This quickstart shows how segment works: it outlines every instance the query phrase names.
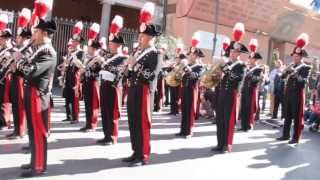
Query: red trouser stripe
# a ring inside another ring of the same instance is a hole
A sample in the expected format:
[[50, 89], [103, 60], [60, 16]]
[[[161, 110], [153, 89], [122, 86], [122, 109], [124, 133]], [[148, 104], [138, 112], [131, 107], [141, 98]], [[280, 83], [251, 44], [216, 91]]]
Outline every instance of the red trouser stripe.
[[2, 106], [3, 108], [5, 121], [7, 126], [11, 125], [10, 124], [10, 118], [11, 114], [10, 109], [10, 98], [9, 100], [10, 94], [10, 87], [11, 75], [8, 75], [5, 79], [5, 83], [4, 87], [5, 91], [4, 90], [3, 104]]
[[114, 143], [118, 142], [117, 141], [118, 135], [119, 122], [120, 116], [120, 90], [117, 86], [115, 89], [115, 95], [114, 99], [115, 97], [113, 112], [113, 130], [112, 134]]
[[81, 93], [81, 88], [80, 75], [80, 71], [77, 71], [75, 75], [75, 87], [74, 92], [75, 90], [74, 102], [74, 106], [75, 116], [76, 120], [79, 120], [79, 114], [80, 110], [79, 108], [80, 104], [79, 104]]
[[250, 118], [249, 120], [251, 128], [253, 128], [253, 127], [255, 123], [255, 118], [257, 110], [257, 98], [258, 92], [256, 86], [252, 91], [251, 101], [250, 104], [251, 102], [250, 107], [251, 107], [250, 110]]
[[230, 114], [229, 124], [228, 131], [228, 145], [232, 145], [233, 143], [234, 130], [237, 117], [237, 115], [238, 93], [237, 91], [234, 91], [232, 97], [233, 95], [232, 100], [232, 104], [233, 102]]
[[198, 104], [197, 102], [198, 98], [197, 88], [194, 85], [192, 88], [192, 93], [193, 99], [190, 101], [192, 101], [191, 103], [190, 116], [189, 131], [191, 134], [192, 132], [192, 128], [194, 127], [194, 123], [195, 121], [196, 115]]
[[34, 135], [35, 153], [35, 170], [39, 171], [43, 170], [44, 166], [44, 137], [45, 139], [47, 135], [47, 131], [45, 128], [44, 121], [43, 121], [41, 105], [41, 100], [39, 94], [39, 92], [36, 87], [31, 87], [31, 103], [32, 123]]
[[141, 120], [143, 144], [143, 160], [145, 161], [149, 160], [150, 156], [151, 149], [150, 142], [150, 137], [151, 119], [150, 98], [150, 90], [148, 85], [143, 85], [142, 101], [141, 108]]
[[92, 113], [91, 126], [92, 128], [96, 128], [97, 126], [98, 121], [99, 105], [100, 105], [99, 100], [99, 90], [98, 85], [96, 80], [95, 80], [91, 83], [93, 83], [92, 98]]
[[18, 93], [18, 97], [19, 117], [19, 135], [22, 136], [25, 134], [26, 126], [26, 113], [24, 105], [24, 97], [23, 82], [23, 78], [21, 77], [17, 77], [18, 81], [18, 88], [17, 86]]
[[295, 131], [297, 132], [293, 133], [297, 135], [298, 136], [293, 138], [298, 138], [295, 140], [299, 141], [302, 135], [302, 134], [304, 127], [304, 117], [305, 101], [305, 91], [303, 90], [302, 89], [299, 95], [300, 97], [299, 109], [298, 120], [298, 124], [294, 127], [296, 127]]

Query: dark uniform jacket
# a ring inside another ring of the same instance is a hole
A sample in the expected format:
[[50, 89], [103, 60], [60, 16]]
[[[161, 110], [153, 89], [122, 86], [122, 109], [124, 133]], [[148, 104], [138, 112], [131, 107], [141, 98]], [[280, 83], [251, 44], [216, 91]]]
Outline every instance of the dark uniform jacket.
[[225, 91], [239, 90], [243, 79], [246, 67], [246, 66], [243, 62], [239, 61], [233, 62], [229, 61], [223, 68], [225, 74], [219, 84], [218, 89], [227, 90]]
[[160, 54], [155, 48], [148, 48], [150, 49], [146, 49], [140, 53], [140, 54], [137, 58], [137, 62], [133, 67], [133, 68], [129, 73], [130, 86], [138, 84], [143, 84], [150, 85], [150, 88], [152, 92], [153, 92], [156, 86], [157, 78], [156, 78], [160, 70], [161, 64], [160, 59], [161, 61]]
[[66, 87], [68, 87], [73, 88], [76, 84], [75, 77], [74, 77], [76, 72], [80, 69], [71, 62], [75, 59], [72, 58], [76, 58], [82, 62], [83, 62], [84, 56], [84, 52], [81, 50], [76, 50], [76, 52], [74, 52], [74, 57], [69, 57], [70, 62], [67, 63], [69, 63], [66, 69], [65, 75]]
[[102, 65], [102, 68], [100, 68], [104, 71], [107, 71], [115, 75], [115, 78], [113, 82], [111, 83], [114, 85], [118, 85], [120, 81], [121, 81], [124, 74], [124, 67], [123, 65], [127, 58], [127, 57], [120, 55], [109, 55], [108, 57]]
[[57, 55], [51, 43], [47, 43], [40, 45], [40, 47], [34, 53], [30, 58], [30, 60], [24, 65], [23, 70], [25, 77], [24, 77], [29, 85], [37, 87], [40, 92], [41, 93], [46, 94], [49, 92], [49, 88], [50, 80], [54, 74], [55, 68], [57, 61]]

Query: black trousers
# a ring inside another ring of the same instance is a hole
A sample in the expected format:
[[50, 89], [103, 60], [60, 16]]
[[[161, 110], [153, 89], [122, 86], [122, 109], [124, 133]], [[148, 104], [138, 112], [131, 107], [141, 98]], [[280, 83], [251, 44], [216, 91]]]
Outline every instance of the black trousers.
[[25, 134], [26, 124], [26, 117], [24, 105], [24, 93], [23, 88], [24, 90], [23, 81], [23, 77], [15, 75], [13, 75], [12, 78], [11, 85], [10, 83], [11, 94], [12, 112], [13, 116], [14, 130], [14, 134], [16, 134], [22, 136]]
[[36, 87], [31, 86], [27, 86], [25, 89], [25, 103], [27, 122], [29, 130], [28, 131], [30, 148], [31, 152], [31, 168], [36, 171], [40, 172], [47, 169], [47, 141], [48, 131], [49, 123], [48, 125], [49, 116], [50, 94], [41, 94]]
[[150, 95], [153, 93], [150, 89], [149, 85], [145, 85], [138, 83], [140, 84], [132, 85], [130, 86], [128, 92], [127, 110], [128, 114], [128, 121], [129, 125], [130, 137], [132, 148], [135, 157], [141, 160], [148, 161], [150, 157], [150, 153], [151, 149], [150, 144], [151, 114], [151, 110], [153, 105], [153, 99]]
[[284, 98], [284, 102], [285, 112], [284, 116], [285, 118], [283, 130], [283, 137], [288, 138], [290, 137], [290, 132], [292, 121], [294, 122], [294, 128], [293, 139], [299, 141], [300, 137], [301, 137], [304, 126], [303, 118], [304, 114], [304, 108], [303, 110], [304, 104], [304, 91], [299, 92], [287, 93]]
[[0, 119], [0, 128], [5, 126], [9, 126], [10, 124], [10, 109], [9, 105], [10, 97], [8, 97], [10, 93], [9, 94], [10, 89], [8, 77], [4, 79], [4, 83], [2, 84], [0, 84]]
[[283, 96], [277, 95], [275, 95], [274, 98], [274, 108], [272, 118], [277, 118], [278, 114], [279, 107], [281, 104], [281, 118], [285, 117], [284, 116], [284, 112], [283, 101]]
[[193, 128], [196, 117], [196, 109], [197, 103], [198, 89], [196, 85], [192, 86], [194, 87], [182, 87], [182, 92], [181, 111], [182, 115], [181, 117], [181, 121], [180, 134], [186, 136], [191, 134], [192, 132], [192, 128]]
[[68, 119], [72, 121], [78, 121], [79, 119], [79, 97], [76, 96], [76, 90], [72, 88], [74, 87], [70, 87], [66, 86], [64, 92], [65, 90], [65, 104], [67, 120]]
[[164, 93], [165, 91], [165, 100], [164, 104], [167, 105], [169, 105], [171, 103], [171, 99], [169, 99], [169, 96], [172, 96], [170, 89], [171, 91], [171, 89], [169, 85], [165, 82], [164, 89], [165, 87]]
[[170, 113], [178, 114], [179, 112], [179, 107], [180, 91], [179, 93], [180, 89], [180, 86], [176, 87], [170, 87], [170, 105], [171, 103], [170, 109]]
[[100, 97], [101, 99], [100, 103], [101, 107], [101, 112], [102, 126], [104, 134], [104, 138], [106, 141], [110, 141], [117, 142], [118, 133], [118, 129], [120, 116], [120, 105], [121, 99], [120, 101], [121, 93], [119, 93], [123, 90], [119, 87], [114, 87], [111, 82], [102, 80], [101, 82], [100, 89]]
[[98, 120], [99, 102], [99, 98], [98, 89], [97, 80], [85, 80], [82, 85], [83, 85], [83, 95], [85, 106], [86, 121], [86, 125], [85, 127], [89, 129], [96, 128], [97, 126]]
[[220, 88], [216, 90], [216, 94], [217, 104], [216, 109], [217, 139], [218, 143], [217, 146], [220, 148], [234, 144], [233, 143], [233, 139], [235, 123], [236, 119], [237, 105], [237, 100], [238, 92], [235, 90], [224, 90], [224, 88]]

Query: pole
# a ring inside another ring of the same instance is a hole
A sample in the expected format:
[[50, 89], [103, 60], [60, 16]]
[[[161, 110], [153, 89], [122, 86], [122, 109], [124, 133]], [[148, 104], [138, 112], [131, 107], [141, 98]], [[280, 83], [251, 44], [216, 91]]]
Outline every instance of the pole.
[[168, 2], [168, 0], [163, 0], [163, 20], [162, 29], [163, 27], [162, 32], [165, 33], [166, 32], [166, 28], [167, 22], [166, 18], [167, 14]]
[[216, 0], [216, 4], [215, 17], [215, 21], [214, 32], [213, 47], [212, 56], [214, 56], [216, 48], [217, 40], [218, 23], [219, 11], [220, 0]]

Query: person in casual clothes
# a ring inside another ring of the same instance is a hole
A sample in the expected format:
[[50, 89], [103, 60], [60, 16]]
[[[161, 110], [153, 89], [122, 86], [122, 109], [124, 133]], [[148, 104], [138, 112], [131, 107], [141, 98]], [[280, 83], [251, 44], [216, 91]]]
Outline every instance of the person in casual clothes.
[[282, 66], [282, 61], [280, 60], [278, 60], [277, 63], [279, 67], [279, 73], [275, 76], [273, 88], [274, 102], [274, 107], [272, 117], [272, 119], [277, 119], [278, 117], [278, 111], [280, 104], [281, 106], [281, 120], [284, 116], [283, 111], [284, 113], [283, 107], [283, 103], [284, 93], [285, 83], [283, 79], [281, 78]]

